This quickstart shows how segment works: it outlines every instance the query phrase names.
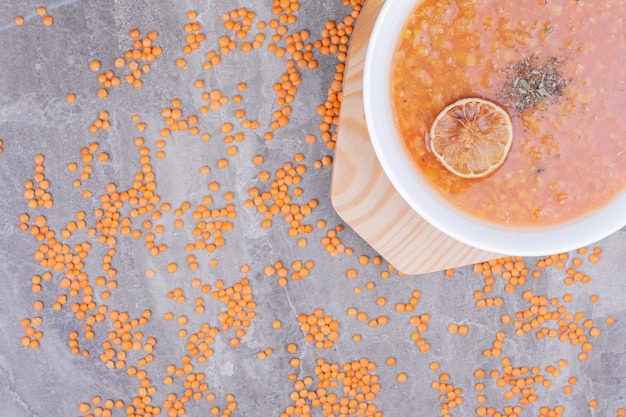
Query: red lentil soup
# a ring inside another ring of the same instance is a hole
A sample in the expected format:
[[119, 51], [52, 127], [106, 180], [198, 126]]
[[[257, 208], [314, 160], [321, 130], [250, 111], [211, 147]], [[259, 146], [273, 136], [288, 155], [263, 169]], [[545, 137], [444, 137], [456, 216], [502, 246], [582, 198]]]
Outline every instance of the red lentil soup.
[[[626, 82], [625, 78], [626, 58], [626, 2], [622, 0], [425, 0], [414, 11], [405, 24], [396, 50], [393, 77], [394, 110], [400, 132], [418, 167], [442, 195], [462, 211], [488, 221], [511, 226], [549, 226], [572, 220], [604, 205], [625, 188], [626, 182]], [[513, 118], [514, 143], [504, 165], [493, 174], [485, 178], [470, 180], [458, 177], [445, 169], [428, 149], [428, 132], [437, 114], [450, 103], [465, 97], [480, 97], [501, 104]]]

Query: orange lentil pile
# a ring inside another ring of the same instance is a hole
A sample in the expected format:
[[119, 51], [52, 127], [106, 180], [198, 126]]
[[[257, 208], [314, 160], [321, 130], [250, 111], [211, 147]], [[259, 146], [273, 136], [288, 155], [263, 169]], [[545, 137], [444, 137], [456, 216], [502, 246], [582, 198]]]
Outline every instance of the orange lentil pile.
[[495, 306], [502, 306], [504, 300], [500, 297], [495, 297], [491, 295], [493, 291], [493, 287], [495, 283], [495, 276], [500, 275], [501, 279], [506, 281], [505, 290], [508, 294], [514, 292], [516, 287], [522, 286], [526, 283], [526, 279], [528, 272], [523, 259], [507, 257], [493, 260], [474, 265], [474, 272], [484, 275], [485, 283], [483, 289], [474, 291], [474, 297], [477, 301], [476, 304], [479, 308]]
[[277, 261], [272, 265], [268, 265], [264, 267], [264, 274], [269, 277], [276, 275], [277, 277], [277, 282], [279, 286], [284, 287], [287, 283], [287, 277], [290, 277], [294, 281], [298, 281], [307, 277], [313, 268], [315, 263], [312, 260], [304, 261], [296, 260], [291, 263], [291, 272], [281, 261]]
[[375, 402], [376, 395], [381, 389], [378, 376], [374, 373], [377, 365], [365, 358], [340, 365], [336, 363], [330, 363], [323, 359], [318, 358], [314, 370], [315, 377], [307, 376], [301, 379], [296, 379], [293, 384], [294, 391], [290, 394], [290, 398], [293, 403], [282, 412], [280, 417], [312, 415], [313, 409], [320, 408], [323, 415], [352, 415], [382, 417], [383, 413], [377, 409]]
[[424, 314], [420, 316], [412, 316], [410, 319], [410, 324], [415, 327], [415, 331], [410, 334], [411, 338], [415, 343], [418, 347], [421, 352], [428, 352], [431, 347], [429, 343], [423, 338], [424, 334], [428, 329], [428, 324], [431, 318], [429, 314]]
[[[593, 348], [592, 340], [600, 336], [600, 330], [595, 325], [592, 319], [587, 319], [583, 312], [570, 312], [564, 305], [560, 305], [557, 298], [549, 299], [545, 296], [536, 296], [529, 290], [522, 293], [522, 298], [531, 304], [529, 308], [522, 311], [517, 311], [513, 325], [516, 329], [515, 334], [520, 337], [534, 329], [537, 340], [546, 337], [560, 340], [562, 342], [580, 346], [581, 351], [577, 357], [582, 361], [587, 360], [587, 355]], [[555, 323], [555, 327], [550, 327], [549, 323]], [[569, 300], [567, 293], [564, 298]]]
[[196, 250], [205, 251], [211, 253], [222, 247], [226, 244], [225, 233], [233, 231], [233, 221], [237, 215], [234, 204], [228, 204], [222, 208], [212, 208], [213, 199], [209, 196], [203, 197], [203, 204], [199, 204], [191, 214], [194, 226], [192, 233], [196, 238], [195, 242], [188, 243], [186, 247], [188, 252], [192, 252]]
[[[133, 42], [132, 48], [127, 50], [123, 55], [114, 59], [113, 64], [114, 68], [121, 70], [125, 68], [128, 72], [123, 77], [127, 84], [131, 85], [136, 89], [142, 88], [143, 84], [141, 77], [146, 73], [150, 72], [151, 68], [151, 63], [164, 52], [161, 47], [152, 43], [158, 39], [158, 33], [154, 31], [149, 32], [144, 38], [140, 38], [140, 32], [136, 29], [131, 29], [128, 35]], [[94, 72], [98, 72], [97, 80], [102, 86], [97, 92], [98, 97], [102, 99], [107, 98], [111, 88], [122, 86], [120, 76], [116, 75], [113, 69], [109, 69], [103, 72], [99, 72], [101, 68], [101, 62], [97, 60], [92, 60], [89, 64], [89, 68]]]
[[448, 330], [450, 334], [455, 334], [466, 335], [469, 331], [467, 326], [463, 324], [459, 325], [455, 323], [450, 323], [448, 326]]
[[110, 129], [109, 114], [106, 110], [99, 111], [99, 116], [89, 128], [89, 132], [93, 134], [97, 133], [99, 129], [100, 130], [104, 130], [106, 131]]
[[506, 336], [506, 333], [502, 331], [498, 331], [496, 334], [496, 337], [492, 344], [491, 350], [488, 348], [483, 351], [483, 356], [490, 357], [497, 357], [501, 356], [502, 352], [503, 342]]
[[450, 415], [450, 410], [454, 410], [455, 408], [463, 403], [462, 390], [449, 383], [448, 384], [450, 376], [445, 373], [440, 373], [438, 380], [432, 381], [431, 388], [441, 393], [438, 398], [441, 403], [440, 415]]
[[[314, 228], [309, 224], [303, 223], [305, 217], [309, 216], [318, 205], [318, 201], [314, 198], [301, 205], [291, 200], [302, 196], [303, 190], [299, 185], [301, 181], [302, 175], [306, 173], [306, 166], [301, 164], [295, 166], [289, 161], [275, 171], [274, 178], [270, 183], [269, 191], [262, 192], [257, 187], [249, 188], [248, 195], [252, 198], [244, 202], [245, 207], [250, 208], [256, 207], [258, 213], [262, 214], [265, 219], [261, 221], [261, 226], [267, 229], [271, 227], [273, 217], [281, 214], [285, 222], [289, 225], [288, 233], [292, 238], [302, 234], [310, 234]], [[263, 171], [259, 178], [265, 182], [270, 180], [269, 173]], [[304, 158], [300, 155], [296, 155], [296, 162], [302, 162]]]
[[[93, 171], [92, 163], [94, 160], [100, 162], [107, 162], [110, 156], [105, 152], [96, 153], [99, 149], [99, 144], [96, 142], [92, 142], [86, 147], [81, 148], [81, 154], [82, 170], [79, 174], [79, 178], [76, 178], [73, 182], [73, 186], [77, 188], [81, 186], [85, 182], [90, 179]], [[67, 170], [70, 172], [76, 172], [79, 166], [76, 162], [67, 163]], [[88, 190], [83, 190], [83, 197], [91, 197], [91, 192]], [[100, 126], [96, 131], [104, 126], [108, 129], [108, 122], [105, 126], [103, 119], [97, 119], [101, 121]], [[104, 117], [104, 113], [99, 116]], [[106, 116], [108, 120], [108, 112]], [[95, 122], [92, 126], [96, 126]]]
[[339, 224], [336, 228], [332, 229], [328, 229], [326, 235], [320, 240], [325, 249], [332, 257], [336, 257], [340, 254], [345, 252], [346, 254], [350, 255], [354, 252], [352, 248], [347, 248], [341, 241], [337, 233], [344, 231], [344, 226]]
[[298, 315], [298, 320], [302, 332], [306, 334], [304, 340], [308, 343], [313, 343], [317, 349], [329, 349], [333, 347], [334, 342], [338, 339], [339, 335], [338, 330], [340, 324], [329, 315], [324, 315], [323, 309], [317, 309], [311, 314], [306, 314], [302, 313]]
[[[199, 130], [196, 126], [198, 122], [198, 117], [194, 115], [191, 115], [186, 118], [183, 118], [183, 112], [181, 108], [181, 100], [177, 98], [171, 99], [171, 107], [164, 107], [161, 113], [166, 125], [167, 126], [161, 129], [160, 134], [163, 139], [169, 138], [172, 132], [189, 130], [189, 134], [192, 136], [196, 136], [199, 134]], [[164, 142], [160, 141], [157, 143], [157, 147], [164, 148]]]
[[232, 10], [228, 13], [221, 14], [221, 17], [224, 23], [224, 29], [235, 32], [237, 40], [241, 40], [245, 39], [252, 26], [252, 23], [255, 17], [255, 12], [242, 7], [241, 8]]
[[38, 207], [42, 207], [50, 209], [55, 205], [52, 196], [49, 190], [50, 186], [50, 182], [46, 179], [44, 171], [45, 169], [44, 163], [45, 159], [42, 154], [38, 154], [34, 158], [35, 165], [34, 168], [35, 173], [33, 179], [26, 180], [24, 183], [24, 191], [23, 195], [27, 202], [29, 208], [33, 209]]
[[415, 307], [419, 302], [419, 297], [421, 296], [421, 292], [417, 289], [412, 291], [411, 297], [408, 302], [404, 303], [402, 302], [398, 302], [395, 307], [396, 312], [413, 312]]
[[200, 22], [197, 19], [197, 12], [193, 10], [187, 12], [186, 16], [189, 22], [184, 25], [184, 30], [186, 34], [185, 39], [186, 44], [183, 46], [183, 50], [184, 54], [188, 55], [195, 51], [199, 49], [202, 43], [206, 40], [204, 33], [200, 32], [202, 27]]
[[233, 347], [238, 346], [241, 338], [245, 336], [246, 329], [250, 327], [252, 321], [256, 316], [255, 310], [257, 305], [253, 300], [252, 289], [247, 278], [243, 278], [231, 287], [225, 288], [223, 283], [220, 279], [215, 284], [216, 290], [211, 293], [211, 297], [228, 306], [228, 311], [218, 314], [218, 320], [222, 325], [221, 330], [224, 332], [233, 327], [235, 330], [235, 337], [231, 339], [229, 343]]
[[[152, 20], [159, 28], [142, 34], [135, 19], [123, 19], [75, 58], [89, 82], [85, 88], [59, 79], [59, 100], [81, 137], [35, 137], [25, 145], [0, 119], [2, 164], [22, 156], [30, 172], [15, 181], [21, 189], [11, 213], [24, 258], [10, 264], [12, 273], [30, 275], [24, 280], [15, 280], [26, 300], [18, 318], [10, 311], [6, 321], [18, 329], [19, 338], [1, 342], [34, 363], [57, 356], [84, 371], [84, 390], [59, 398], [82, 417], [213, 415], [370, 416], [396, 415], [406, 408], [430, 415], [557, 416], [577, 414], [572, 399], [603, 415], [626, 416], [623, 401], [596, 396], [595, 382], [586, 367], [613, 370], [611, 345], [618, 345], [624, 315], [603, 313], [614, 294], [599, 293], [597, 264], [614, 255], [598, 246], [532, 259], [512, 255], [422, 277], [407, 277], [362, 242], [331, 210], [327, 181], [332, 168], [350, 39], [365, 0], [337, 0], [333, 18], [302, 19], [305, 13], [332, 13], [323, 5], [290, 0], [273, 0], [267, 4], [174, 7], [175, 22]], [[67, 24], [66, 8], [59, 8], [54, 20], [45, 6], [11, 18], [10, 30], [56, 32]], [[91, 384], [90, 379], [117, 381], [124, 391]], [[313, 81], [319, 83], [316, 95], [303, 92]], [[35, 16], [42, 25], [27, 25]]]
[[31, 319], [27, 318], [23, 319], [20, 324], [24, 329], [24, 337], [22, 337], [21, 342], [22, 346], [31, 348], [36, 349], [39, 347], [40, 341], [43, 336], [43, 332], [37, 328], [42, 324], [42, 318], [37, 316]]

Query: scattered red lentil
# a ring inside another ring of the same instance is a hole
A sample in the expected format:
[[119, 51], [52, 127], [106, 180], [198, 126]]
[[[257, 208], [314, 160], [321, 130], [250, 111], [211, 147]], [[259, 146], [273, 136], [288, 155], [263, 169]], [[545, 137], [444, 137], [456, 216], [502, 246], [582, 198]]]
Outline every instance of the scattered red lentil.
[[329, 315], [324, 316], [323, 309], [317, 309], [311, 314], [307, 315], [302, 313], [298, 315], [298, 321], [300, 324], [302, 332], [305, 333], [305, 341], [308, 343], [315, 343], [315, 347], [318, 349], [329, 349], [333, 347], [334, 343], [339, 337], [338, 329], [340, 324]]
[[420, 316], [412, 316], [410, 319], [410, 324], [415, 327], [415, 331], [411, 333], [411, 338], [415, 343], [418, 347], [421, 352], [428, 352], [430, 349], [430, 344], [423, 338], [423, 334], [427, 331], [430, 318], [430, 314], [424, 314]]
[[[194, 277], [186, 288], [178, 287], [167, 291], [167, 298], [181, 305], [194, 299], [196, 312], [201, 317], [205, 312], [205, 295], [227, 306], [218, 316], [218, 328], [202, 323], [195, 332], [189, 329], [194, 318], [167, 312], [162, 318], [179, 327], [177, 334], [187, 342], [180, 362], [167, 366], [163, 384], [185, 388], [165, 395], [161, 406], [150, 405], [156, 388], [148, 377], [146, 366], [152, 361], [156, 340], [141, 331], [152, 315], [148, 309], [133, 319], [128, 312], [112, 310], [104, 303], [118, 287], [117, 272], [113, 267], [119, 235], [142, 240], [151, 255], [158, 256], [168, 251], [167, 244], [157, 242], [172, 224], [176, 230], [192, 224], [192, 241], [186, 242], [187, 262], [167, 262], [165, 268], [171, 274], [198, 270], [201, 263], [192, 252], [201, 251], [213, 256], [225, 243], [225, 232], [231, 231], [236, 213], [233, 203], [217, 209], [214, 205], [220, 186], [215, 180], [208, 185], [211, 192], [194, 208], [186, 201], [173, 211], [174, 220], [168, 224], [164, 215], [172, 208], [159, 197], [147, 139], [135, 138], [140, 168], [131, 179], [132, 186], [125, 189], [109, 183], [102, 192], [83, 189], [83, 195], [100, 203], [91, 216], [79, 211], [59, 232], [51, 229], [43, 215], [20, 215], [20, 230], [29, 231], [41, 245], [33, 256], [46, 271], [31, 278], [32, 293], [39, 294], [54, 272], [60, 272], [59, 293], [55, 302], [34, 301], [33, 311], [70, 309], [76, 319], [84, 323], [83, 331], [70, 331], [68, 345], [72, 354], [90, 355], [80, 344], [97, 337], [94, 324], [105, 322], [113, 328], [101, 342], [98, 356], [107, 369], [124, 369], [141, 384], [130, 403], [96, 396], [78, 405], [79, 414], [110, 416], [114, 408], [124, 409], [128, 415], [185, 415], [188, 401], [203, 399], [215, 401], [202, 373], [194, 371], [195, 361], [202, 364], [215, 353], [212, 347], [219, 333], [231, 331], [230, 347], [238, 347], [257, 314], [250, 283], [246, 277], [228, 287], [219, 279], [213, 287]], [[309, 31], [293, 29], [301, 3], [295, 0], [272, 0], [274, 20], [253, 24], [257, 14], [243, 7], [223, 14], [224, 29], [233, 34], [217, 39], [217, 51], [206, 52], [205, 71], [221, 64], [221, 58], [239, 47], [243, 53], [258, 49], [270, 38], [267, 49], [285, 62], [286, 68], [274, 85], [277, 108], [272, 114], [269, 130], [276, 131], [288, 125], [303, 71], [317, 68], [314, 52], [324, 55], [334, 54], [339, 61], [324, 104], [318, 108], [320, 137], [330, 149], [334, 148], [347, 46], [362, 1], [343, 1], [353, 9], [341, 22], [326, 22], [319, 41], [311, 41]], [[381, 416], [373, 401], [380, 388], [373, 363], [365, 358], [340, 365], [318, 358], [313, 376], [289, 376], [295, 385], [290, 404], [281, 415], [309, 415], [312, 408], [320, 408], [324, 414]], [[274, 215], [283, 215], [291, 237], [313, 233], [313, 226], [304, 222], [318, 205], [317, 199], [302, 203], [305, 192], [300, 185], [306, 170], [302, 152], [273, 173], [259, 172], [259, 180], [269, 185], [263, 189], [251, 188], [245, 206], [263, 217], [261, 227], [270, 228]], [[592, 352], [592, 340], [600, 336], [600, 329], [582, 313], [569, 311], [556, 299], [526, 291], [521, 295], [529, 307], [512, 315], [501, 314], [501, 325], [512, 327], [519, 338], [532, 331], [538, 339], [547, 336], [579, 347], [582, 361]], [[98, 74], [98, 97], [105, 98], [111, 88], [120, 86], [122, 78], [136, 89], [143, 86], [142, 76], [150, 71], [150, 65], [162, 52], [155, 31], [142, 38], [137, 28], [129, 31], [133, 47], [112, 62], [114, 69], [127, 72], [120, 78], [111, 69]], [[501, 358], [501, 368], [490, 373], [506, 400], [516, 400], [520, 405], [507, 406], [500, 412], [482, 405], [475, 410], [478, 415], [519, 415], [522, 406], [536, 401], [536, 385], [551, 385], [536, 367], [512, 367], [508, 358]], [[521, 257], [508, 257], [475, 265], [473, 270], [484, 277], [484, 286], [474, 294], [478, 307], [501, 307], [505, 299], [493, 295], [499, 274], [506, 293], [514, 293], [525, 284], [529, 271]], [[161, 113], [164, 122], [155, 155], [163, 160], [167, 143], [176, 138], [175, 132], [186, 132], [191, 136], [200, 135], [197, 116], [184, 114], [181, 100], [175, 99]], [[311, 314], [299, 314], [298, 319], [305, 341], [319, 348], [331, 348], [338, 337], [339, 322], [318, 308]], [[530, 275], [537, 280], [545, 268], [567, 269], [566, 285], [591, 280], [588, 276], [574, 269], [582, 266], [584, 254], [591, 264], [599, 262], [602, 250], [581, 248], [571, 261], [566, 253], [542, 258]], [[247, 119], [246, 109], [237, 107], [233, 112], [238, 122], [223, 122], [219, 128], [229, 158], [238, 156], [245, 129], [259, 130], [259, 121]], [[29, 209], [52, 208], [49, 183], [44, 176], [44, 156], [35, 156], [35, 175], [23, 185]], [[72, 162], [67, 165], [68, 172], [77, 173], [75, 187], [85, 186], [94, 170], [93, 159], [105, 164], [110, 156], [94, 142], [81, 149], [80, 164]], [[266, 276], [277, 276], [279, 286], [308, 277], [314, 262], [296, 260], [286, 265], [279, 261], [264, 268]], [[104, 248], [100, 276], [90, 279], [83, 268], [92, 248], [90, 243], [63, 244], [80, 230]], [[449, 383], [450, 376], [442, 372], [432, 386], [440, 393], [442, 416], [463, 403], [462, 390]], [[191, 55], [205, 40], [196, 10], [186, 11], [184, 55]], [[326, 233], [321, 241], [330, 256], [353, 253], [338, 238], [344, 227], [327, 228], [327, 220], [321, 219], [314, 223]], [[205, 103], [198, 112], [218, 111], [231, 103], [244, 103], [242, 94], [228, 98], [218, 90], [202, 92]], [[20, 322], [25, 331], [22, 345], [37, 349], [43, 335], [40, 316]], [[416, 329], [410, 336], [423, 353], [431, 348], [423, 337], [428, 328], [430, 314], [412, 316], [409, 322]], [[346, 314], [373, 327], [386, 325], [390, 319], [385, 314], [373, 318], [351, 306]], [[228, 416], [238, 407], [233, 395], [225, 395], [226, 404], [210, 408], [210, 414]], [[414, 289], [408, 302], [395, 303], [395, 312], [414, 312], [422, 293]], [[88, 130], [93, 133], [111, 128], [110, 114], [103, 110]], [[506, 332], [500, 330], [485, 356], [501, 357]], [[465, 336], [470, 329], [464, 324], [449, 323], [448, 332]], [[359, 264], [381, 266], [382, 258], [359, 255]], [[557, 378], [568, 363], [560, 360], [557, 367], [547, 367], [545, 372]], [[562, 415], [563, 406], [542, 407], [540, 415]], [[317, 168], [332, 166], [332, 156], [325, 156], [312, 164]], [[36, 11], [48, 27], [54, 22], [43, 7]], [[270, 346], [255, 353], [259, 360], [267, 359], [274, 352]], [[306, 133], [301, 139], [310, 146], [316, 142], [316, 135]], [[133, 115], [138, 133], [145, 132], [147, 125]], [[568, 395], [577, 381], [572, 375], [563, 390]], [[88, 65], [92, 72], [101, 71], [101, 61], [94, 60]], [[181, 57], [174, 62], [180, 69], [192, 64]], [[259, 154], [251, 159], [258, 168], [266, 162]], [[357, 279], [357, 268], [347, 269], [346, 278]], [[193, 85], [202, 91], [209, 82], [198, 79]], [[286, 350], [293, 355], [298, 351], [296, 343], [288, 343]], [[221, 192], [225, 202], [234, 200], [234, 192]], [[388, 300], [380, 295], [374, 302], [383, 309]], [[262, 135], [267, 141], [281, 136], [269, 131]], [[398, 372], [397, 382], [407, 382], [407, 372]], [[484, 382], [473, 384], [476, 393], [485, 391]], [[247, 92], [247, 84], [243, 81], [237, 83], [238, 92]], [[276, 318], [271, 324], [276, 331], [282, 329], [282, 322]], [[230, 160], [222, 158], [216, 166], [227, 169]], [[392, 266], [381, 272], [381, 279], [389, 279]], [[300, 367], [300, 358], [290, 358], [290, 367]], [[248, 34], [255, 27], [273, 34]], [[144, 276], [155, 279], [156, 270], [147, 269]], [[199, 173], [210, 176], [211, 168], [203, 165]], [[366, 282], [365, 290], [377, 290], [373, 281]], [[68, 104], [76, 101], [74, 92], [66, 95]], [[573, 295], [565, 294], [562, 301], [573, 303]], [[440, 363], [430, 362], [429, 368], [437, 372]], [[306, 247], [306, 238], [299, 237], [298, 247]], [[13, 21], [19, 26], [25, 23], [20, 15]], [[395, 358], [388, 357], [385, 364], [395, 366]], [[211, 258], [207, 265], [217, 266], [218, 258]], [[352, 335], [353, 342], [361, 342], [361, 334]], [[484, 371], [476, 370], [474, 377], [484, 378]], [[615, 324], [611, 315], [604, 320], [607, 325]], [[205, 132], [200, 138], [207, 143], [211, 136]], [[592, 293], [589, 301], [598, 302], [600, 297]], [[594, 409], [599, 404], [594, 398], [588, 405]], [[455, 270], [446, 270], [445, 275], [453, 278]], [[240, 271], [246, 275], [250, 270], [244, 265]], [[477, 397], [480, 404], [486, 401], [482, 394]]]

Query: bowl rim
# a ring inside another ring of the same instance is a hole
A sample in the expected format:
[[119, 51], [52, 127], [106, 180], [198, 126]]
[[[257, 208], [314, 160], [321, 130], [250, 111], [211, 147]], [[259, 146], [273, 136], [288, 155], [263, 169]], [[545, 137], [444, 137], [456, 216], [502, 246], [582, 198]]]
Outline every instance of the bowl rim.
[[605, 205], [567, 222], [547, 227], [508, 227], [478, 219], [455, 208], [425, 181], [412, 159], [405, 150], [394, 119], [391, 95], [391, 74], [393, 54], [402, 29], [411, 13], [424, 0], [387, 0], [381, 9], [373, 28], [365, 56], [363, 79], [363, 95], [366, 124], [372, 145], [383, 170], [399, 194], [415, 212], [440, 231], [458, 241], [473, 247], [490, 252], [518, 256], [540, 256], [571, 251], [598, 241], [626, 226], [626, 189], [622, 190]]

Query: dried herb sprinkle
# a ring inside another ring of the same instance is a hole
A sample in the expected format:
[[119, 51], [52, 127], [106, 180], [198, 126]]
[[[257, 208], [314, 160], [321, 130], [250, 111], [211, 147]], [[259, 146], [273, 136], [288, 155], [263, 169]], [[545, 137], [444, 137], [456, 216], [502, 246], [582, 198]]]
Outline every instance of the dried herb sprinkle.
[[539, 108], [545, 110], [549, 103], [556, 103], [569, 82], [560, 72], [563, 62], [554, 57], [550, 57], [544, 61], [535, 56], [526, 58], [518, 63], [503, 70], [509, 73], [501, 91], [498, 96], [505, 106], [513, 109], [520, 114]]

